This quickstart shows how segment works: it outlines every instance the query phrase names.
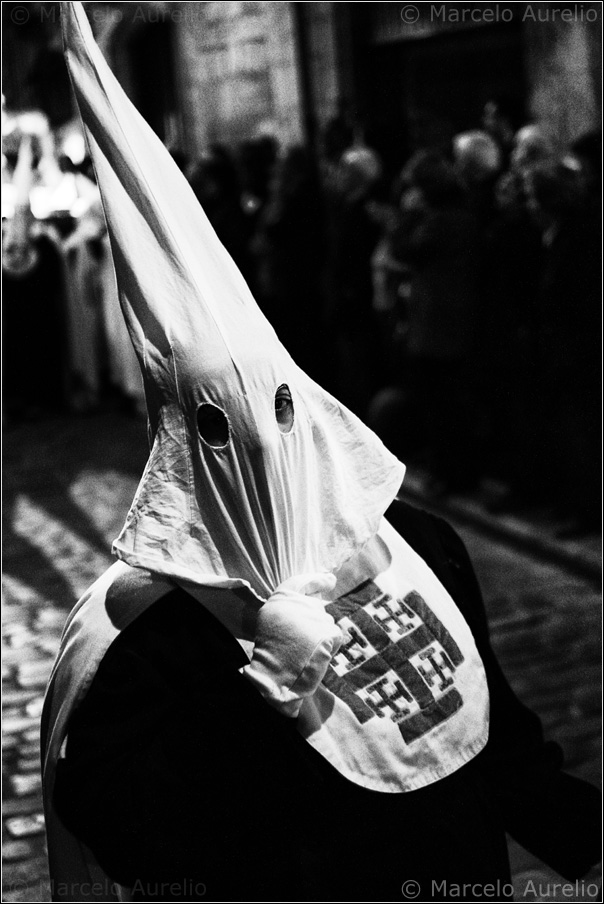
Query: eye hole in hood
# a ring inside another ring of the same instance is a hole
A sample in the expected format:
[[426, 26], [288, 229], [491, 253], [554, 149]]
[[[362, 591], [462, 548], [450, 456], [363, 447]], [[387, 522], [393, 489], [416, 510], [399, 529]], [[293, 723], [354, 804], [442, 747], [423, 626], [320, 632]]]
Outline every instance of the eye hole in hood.
[[198, 431], [203, 441], [214, 448], [223, 448], [228, 444], [230, 437], [229, 425], [225, 413], [219, 408], [211, 404], [203, 404], [199, 406], [197, 413], [197, 419]]
[[294, 409], [293, 402], [290, 390], [287, 384], [281, 384], [276, 391], [274, 404], [275, 410], [275, 415], [280, 432], [286, 434], [290, 432], [293, 428], [294, 420]]

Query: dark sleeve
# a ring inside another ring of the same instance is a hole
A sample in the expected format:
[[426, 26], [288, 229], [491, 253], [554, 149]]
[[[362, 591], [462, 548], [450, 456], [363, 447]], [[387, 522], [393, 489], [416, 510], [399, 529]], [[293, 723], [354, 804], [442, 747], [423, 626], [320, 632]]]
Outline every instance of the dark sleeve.
[[434, 519], [447, 562], [452, 572], [451, 592], [473, 633], [485, 667], [490, 693], [490, 731], [488, 744], [477, 760], [495, 796], [507, 832], [526, 849], [570, 881], [580, 878], [601, 858], [601, 795], [595, 787], [562, 771], [563, 759], [561, 748], [555, 743], [545, 741], [540, 719], [518, 700], [506, 679], [490, 644], [486, 613], [477, 579], [464, 544], [452, 528], [441, 519]]
[[[278, 814], [297, 813], [297, 820], [288, 822], [304, 831], [305, 811], [310, 813], [321, 790], [305, 758], [305, 744], [293, 722], [270, 709], [237, 669], [247, 660], [236, 642], [198, 603], [189, 604], [172, 594], [150, 608], [115, 641], [105, 657], [84, 700], [70, 721], [65, 759], [59, 765], [55, 804], [64, 823], [91, 848], [104, 870], [115, 880], [130, 887], [137, 881], [166, 882], [194, 878], [234, 894], [243, 892], [236, 880], [262, 869], [275, 857], [274, 882], [296, 840], [280, 835]], [[258, 800], [266, 806], [259, 813]]]

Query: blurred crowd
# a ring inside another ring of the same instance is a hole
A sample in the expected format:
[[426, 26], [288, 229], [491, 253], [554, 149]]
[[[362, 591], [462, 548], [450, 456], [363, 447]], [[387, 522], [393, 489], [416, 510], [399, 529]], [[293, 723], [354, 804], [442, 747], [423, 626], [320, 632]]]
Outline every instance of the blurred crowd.
[[[477, 128], [455, 136], [450, 146], [420, 149], [391, 173], [342, 112], [327, 124], [315, 154], [302, 147], [282, 148], [268, 135], [231, 148], [215, 144], [196, 162], [173, 152], [218, 235], [242, 271], [257, 300], [298, 365], [366, 420], [401, 458], [429, 475], [429, 489], [436, 494], [473, 491], [486, 479], [506, 488], [492, 502], [493, 507], [542, 506], [584, 531], [600, 520], [601, 135], [590, 133], [565, 149], [539, 124], [520, 125], [502, 98], [489, 101]], [[119, 308], [102, 210], [81, 134], [68, 128], [53, 136], [40, 113], [3, 116], [3, 230], [5, 417], [16, 420], [53, 407], [85, 412], [111, 401], [135, 412], [144, 408], [141, 380]]]

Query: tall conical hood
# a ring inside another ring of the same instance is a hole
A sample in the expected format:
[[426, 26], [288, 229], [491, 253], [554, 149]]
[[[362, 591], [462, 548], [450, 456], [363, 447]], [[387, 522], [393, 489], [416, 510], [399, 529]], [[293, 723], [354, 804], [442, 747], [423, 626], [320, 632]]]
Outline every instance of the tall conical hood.
[[[113, 549], [127, 563], [202, 584], [250, 586], [259, 597], [267, 597], [281, 581], [294, 574], [336, 569], [376, 531], [381, 516], [397, 491], [405, 470], [371, 431], [302, 372], [291, 359], [257, 305], [239, 271], [219, 241], [186, 180], [162, 144], [125, 95], [99, 51], [80, 3], [61, 3], [66, 56], [101, 191], [115, 264], [121, 304], [143, 373], [152, 442], [151, 455], [124, 528]], [[279, 406], [293, 408], [293, 427], [275, 416], [275, 395], [282, 386]]]

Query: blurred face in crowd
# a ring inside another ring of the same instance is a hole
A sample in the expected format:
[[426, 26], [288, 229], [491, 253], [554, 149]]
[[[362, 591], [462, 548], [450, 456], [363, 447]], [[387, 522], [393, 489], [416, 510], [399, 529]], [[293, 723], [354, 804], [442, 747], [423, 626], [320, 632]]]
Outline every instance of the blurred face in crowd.
[[371, 190], [378, 180], [381, 173], [381, 164], [376, 154], [368, 148], [360, 147], [351, 148], [343, 154], [340, 163], [340, 189], [344, 197], [351, 202], [365, 198], [369, 195]]
[[500, 148], [490, 135], [478, 130], [457, 134], [453, 140], [453, 150], [456, 170], [460, 179], [467, 187], [478, 186], [494, 178], [501, 167], [502, 161]]
[[510, 121], [502, 111], [496, 101], [488, 101], [484, 107], [482, 121], [483, 128], [503, 146], [511, 145], [514, 137], [514, 130]]
[[514, 145], [510, 160], [512, 168], [518, 172], [525, 172], [530, 170], [540, 163], [553, 157], [553, 146], [549, 139], [538, 126], [530, 125], [524, 127], [518, 131], [514, 139]]
[[411, 186], [402, 193], [400, 201], [400, 208], [403, 213], [406, 213], [416, 211], [423, 211], [426, 207], [426, 200], [424, 194], [420, 188], [416, 186]]

